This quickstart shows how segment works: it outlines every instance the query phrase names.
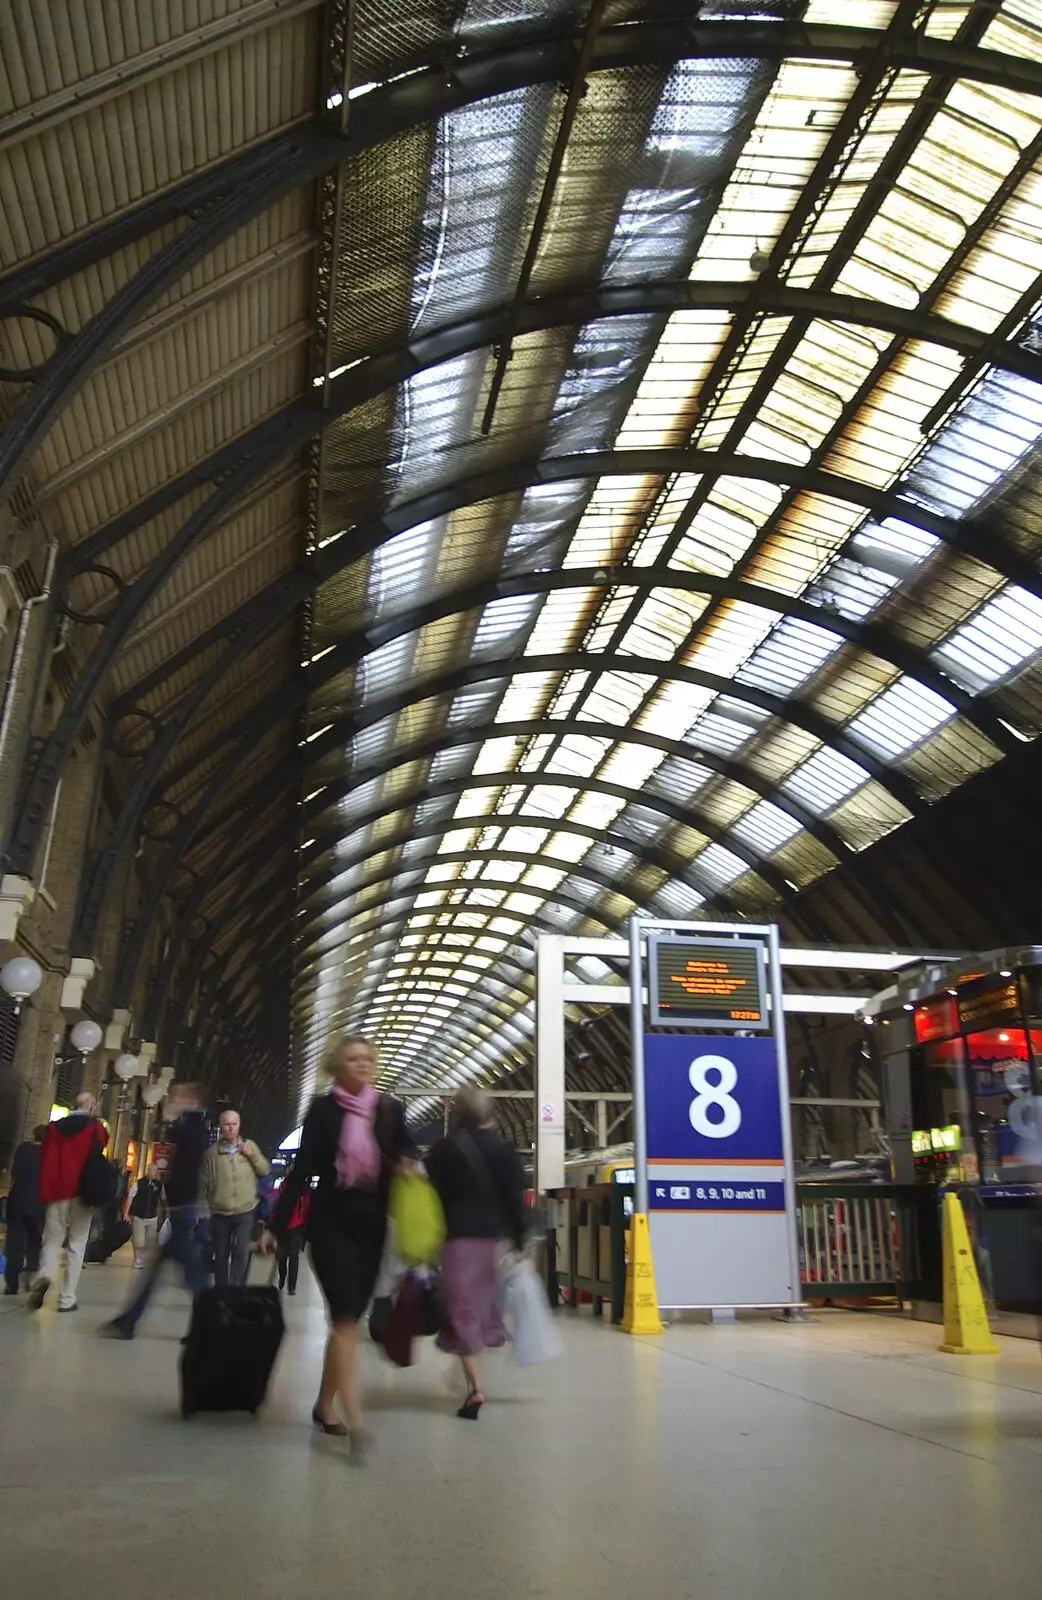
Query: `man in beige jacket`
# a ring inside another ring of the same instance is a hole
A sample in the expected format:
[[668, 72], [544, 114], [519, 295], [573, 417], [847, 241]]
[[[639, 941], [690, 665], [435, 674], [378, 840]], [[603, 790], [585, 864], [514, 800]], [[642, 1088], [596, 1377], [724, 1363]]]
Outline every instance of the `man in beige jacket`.
[[245, 1283], [248, 1269], [251, 1233], [257, 1201], [257, 1181], [268, 1174], [271, 1166], [255, 1143], [240, 1137], [240, 1116], [236, 1110], [225, 1110], [219, 1118], [219, 1140], [210, 1147], [204, 1158], [201, 1174], [200, 1201], [210, 1209], [216, 1287], [239, 1286]]

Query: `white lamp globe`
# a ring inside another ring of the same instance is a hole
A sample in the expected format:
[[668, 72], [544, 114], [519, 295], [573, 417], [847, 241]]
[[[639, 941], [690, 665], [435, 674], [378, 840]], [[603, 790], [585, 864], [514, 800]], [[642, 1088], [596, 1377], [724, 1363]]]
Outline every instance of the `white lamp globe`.
[[128, 1081], [138, 1075], [140, 1067], [139, 1059], [132, 1054], [124, 1053], [117, 1057], [114, 1063], [114, 1071], [121, 1080]]
[[70, 1036], [71, 1042], [76, 1049], [86, 1054], [94, 1050], [101, 1042], [103, 1035], [103, 1031], [100, 1025], [92, 1019], [82, 1019], [73, 1026]]
[[156, 1107], [164, 1096], [164, 1087], [158, 1083], [150, 1083], [143, 1088], [141, 1095], [144, 1105], [149, 1108]]
[[38, 989], [42, 981], [43, 973], [38, 963], [30, 957], [20, 956], [10, 959], [0, 970], [0, 988], [17, 1002], [21, 1002]]

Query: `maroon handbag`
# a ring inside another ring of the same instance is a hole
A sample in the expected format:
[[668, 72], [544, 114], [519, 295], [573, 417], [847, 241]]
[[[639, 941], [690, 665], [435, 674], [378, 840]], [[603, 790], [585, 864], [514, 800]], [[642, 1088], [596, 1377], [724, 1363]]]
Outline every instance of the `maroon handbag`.
[[423, 1316], [423, 1288], [413, 1274], [406, 1273], [400, 1284], [391, 1309], [383, 1341], [384, 1348], [389, 1358], [399, 1367], [410, 1367], [413, 1362], [413, 1340], [420, 1335]]
[[381, 1341], [389, 1358], [399, 1367], [409, 1367], [413, 1362], [413, 1341], [417, 1338], [433, 1336], [440, 1331], [442, 1321], [438, 1297], [434, 1280], [418, 1273], [409, 1271], [402, 1279], [391, 1307]]

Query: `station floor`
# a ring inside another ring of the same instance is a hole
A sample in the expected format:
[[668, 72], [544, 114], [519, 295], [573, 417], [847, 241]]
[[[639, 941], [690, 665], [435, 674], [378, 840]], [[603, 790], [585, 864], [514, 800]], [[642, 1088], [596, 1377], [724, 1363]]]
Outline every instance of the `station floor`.
[[27, 1314], [23, 1301], [0, 1300], [0, 1592], [24, 1600], [147, 1597], [151, 1600], [384, 1600], [524, 1600], [528, 1597], [758, 1600], [910, 1600], [939, 1585], [947, 1600], [1038, 1596], [1042, 1574], [1042, 1363], [1036, 1343], [1005, 1339], [1000, 1359], [960, 1359], [937, 1354], [938, 1329], [888, 1316], [831, 1312], [802, 1327], [761, 1319], [731, 1327], [679, 1324], [657, 1339], [631, 1340], [582, 1314], [561, 1314], [567, 1352], [550, 1366], [519, 1371], [505, 1353], [489, 1362], [489, 1402], [476, 1425], [455, 1419], [446, 1360], [428, 1347], [423, 1364], [405, 1373], [389, 1370], [374, 1347], [364, 1350], [374, 1454], [364, 1469], [349, 1466], [342, 1444], [307, 1427], [325, 1333], [321, 1303], [309, 1278], [287, 1308], [289, 1330], [264, 1415], [180, 1419], [176, 1409], [178, 1344], [188, 1304], [180, 1288], [165, 1287], [133, 1344], [97, 1340], [95, 1327], [121, 1303], [132, 1275], [120, 1259], [84, 1271], [78, 1315]]

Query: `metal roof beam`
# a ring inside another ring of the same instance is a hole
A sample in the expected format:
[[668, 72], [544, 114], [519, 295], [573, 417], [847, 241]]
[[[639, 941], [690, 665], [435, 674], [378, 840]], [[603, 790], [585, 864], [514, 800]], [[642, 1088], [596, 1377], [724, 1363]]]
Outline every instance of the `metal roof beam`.
[[[523, 773], [513, 770], [456, 776], [438, 781], [422, 780], [418, 788], [406, 793], [399, 793], [343, 823], [332, 833], [327, 829], [300, 855], [302, 879], [307, 879], [309, 866], [328, 851], [332, 845], [350, 838], [377, 822], [424, 801], [451, 797], [475, 790], [517, 786], [559, 788], [598, 793], [659, 814], [664, 819], [700, 832], [712, 841], [723, 844], [763, 878], [781, 898], [788, 891], [785, 876], [755, 851], [695, 807], [680, 804], [644, 788], [637, 790], [593, 776], [580, 778], [556, 772]], [[487, 827], [531, 826], [555, 832], [559, 819], [540, 817], [534, 813], [514, 811], [488, 814]], [[715, 892], [711, 884], [702, 884], [708, 898]], [[445, 825], [453, 831], [457, 828], [454, 817]]]
[[[852, 854], [839, 833], [745, 762], [701, 749], [697, 744], [669, 738], [633, 726], [620, 731], [597, 721], [571, 717], [552, 720], [553, 733], [633, 744], [702, 766], [745, 787], [787, 812], [800, 826], [841, 859]], [[534, 718], [504, 722], [496, 720], [443, 729], [426, 739], [410, 745], [400, 745], [376, 759], [352, 766], [341, 779], [325, 784], [312, 802], [303, 806], [302, 828], [309, 832], [329, 807], [347, 797], [354, 789], [404, 764], [429, 759], [450, 749], [479, 745], [491, 738], [530, 738], [549, 731], [546, 719]], [[512, 781], [531, 782], [532, 774], [517, 774]], [[630, 791], [638, 804], [645, 788]], [[474, 781], [484, 783], [484, 774]]]
[[[554, 29], [519, 46], [447, 60], [376, 87], [352, 102], [349, 136], [327, 130], [319, 120], [294, 127], [201, 172], [0, 276], [0, 307], [20, 303], [129, 245], [249, 184], [256, 175], [293, 161], [299, 185], [313, 180], [354, 154], [459, 107], [535, 83], [568, 80], [575, 66], [576, 44]], [[884, 35], [877, 29], [777, 21], [684, 19], [644, 19], [601, 30], [590, 59], [590, 72], [689, 59], [742, 58], [847, 61], [861, 72], [873, 69]], [[962, 78], [1031, 95], [1042, 95], [1042, 63], [909, 31], [886, 42], [892, 66], [953, 78]]]

